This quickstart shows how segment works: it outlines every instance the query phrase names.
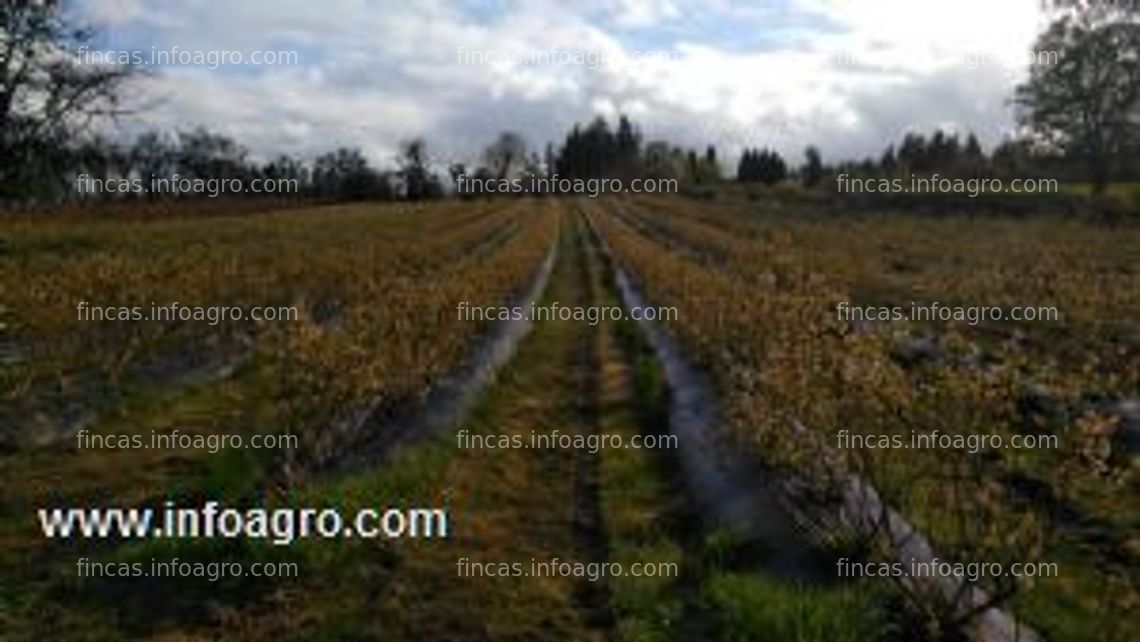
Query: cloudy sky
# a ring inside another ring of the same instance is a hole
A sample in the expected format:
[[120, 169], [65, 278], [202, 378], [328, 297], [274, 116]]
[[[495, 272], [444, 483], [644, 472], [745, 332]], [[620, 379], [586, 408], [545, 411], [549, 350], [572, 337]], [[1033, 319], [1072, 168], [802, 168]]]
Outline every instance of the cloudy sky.
[[[562, 137], [569, 126], [598, 114], [629, 113], [647, 136], [699, 147], [714, 142], [729, 159], [743, 146], [773, 146], [799, 160], [804, 145], [817, 143], [829, 159], [877, 153], [907, 130], [930, 130], [937, 126], [977, 132], [986, 145], [999, 141], [1012, 127], [1009, 96], [1023, 74], [1042, 20], [1036, 0], [353, 0], [72, 0], [71, 9], [102, 30], [97, 48], [109, 54], [166, 52], [191, 64], [164, 64], [135, 88], [135, 99], [149, 106], [134, 122], [119, 127], [204, 125], [236, 137], [261, 156], [279, 151], [308, 156], [341, 144], [360, 147], [379, 164], [390, 165], [400, 140], [423, 135], [438, 162], [469, 160], [501, 129], [519, 130], [538, 148]], [[250, 59], [267, 52], [296, 52], [291, 64], [193, 64], [188, 55]]]

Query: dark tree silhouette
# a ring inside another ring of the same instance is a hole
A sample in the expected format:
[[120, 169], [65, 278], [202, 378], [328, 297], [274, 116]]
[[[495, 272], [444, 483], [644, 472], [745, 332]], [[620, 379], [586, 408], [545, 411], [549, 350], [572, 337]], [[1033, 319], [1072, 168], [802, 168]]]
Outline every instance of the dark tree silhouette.
[[415, 201], [436, 198], [442, 195], [442, 188], [437, 177], [429, 170], [426, 143], [423, 139], [417, 138], [403, 144], [401, 150], [399, 175], [404, 184], [405, 198]]
[[804, 184], [809, 187], [814, 187], [821, 182], [824, 172], [821, 154], [817, 148], [813, 146], [808, 146], [805, 151], [805, 164], [802, 171], [802, 179]]
[[77, 138], [99, 119], [120, 113], [124, 83], [133, 73], [133, 67], [117, 65], [91, 64], [78, 55], [82, 47], [90, 46], [93, 35], [90, 29], [70, 23], [61, 0], [0, 0], [0, 167], [0, 199], [22, 198], [59, 192], [78, 143]]
[[490, 174], [499, 180], [510, 177], [512, 173], [521, 169], [527, 161], [529, 147], [524, 137], [516, 132], [508, 131], [501, 133], [497, 139], [485, 149], [483, 156], [484, 162]]
[[788, 175], [787, 165], [777, 151], [764, 149], [766, 150], [745, 150], [738, 165], [737, 181], [746, 183], [757, 182], [772, 185], [786, 179]]
[[1077, 3], [1077, 7], [1066, 8], [1038, 39], [1035, 50], [1058, 52], [1058, 60], [1036, 60], [1031, 66], [1028, 80], [1016, 89], [1016, 102], [1019, 122], [1030, 129], [1040, 143], [1081, 161], [1087, 166], [1094, 193], [1102, 193], [1112, 175], [1115, 164], [1127, 154], [1135, 151], [1140, 141], [1140, 44], [1139, 9], [1111, 9], [1099, 3]]

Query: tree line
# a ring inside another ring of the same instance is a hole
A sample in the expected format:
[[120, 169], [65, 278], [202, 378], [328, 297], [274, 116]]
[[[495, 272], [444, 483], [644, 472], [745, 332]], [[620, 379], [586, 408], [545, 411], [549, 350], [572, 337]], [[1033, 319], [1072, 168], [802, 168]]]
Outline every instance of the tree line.
[[[1120, 3], [1085, 0], [1051, 1], [1055, 19], [1035, 44], [1038, 50], [1059, 52], [1059, 57], [1032, 62], [1027, 80], [1018, 87], [1012, 101], [1022, 133], [986, 154], [976, 137], [940, 131], [907, 134], [876, 158], [837, 161], [828, 167], [818, 147], [808, 147], [800, 164], [791, 163], [774, 150], [746, 148], [737, 161], [734, 176], [725, 174], [726, 161], [714, 146], [687, 149], [664, 140], [646, 140], [640, 128], [623, 114], [613, 126], [602, 116], [572, 127], [558, 147], [548, 143], [540, 155], [518, 132], [505, 131], [488, 145], [473, 168], [457, 162], [446, 169], [453, 182], [460, 176], [498, 180], [530, 174], [567, 178], [674, 179], [686, 184], [713, 184], [730, 178], [743, 183], [773, 184], [794, 179], [812, 188], [837, 172], [872, 177], [937, 173], [951, 177], [1049, 176], [1090, 182], [1098, 193], [1111, 181], [1137, 177], [1140, 146], [1140, 9]], [[74, 52], [92, 44], [93, 31], [68, 21], [61, 0], [0, 0], [0, 203], [51, 203], [94, 196], [74, 193], [75, 177], [83, 175], [104, 179], [178, 175], [189, 178], [279, 179], [289, 181], [296, 196], [328, 200], [440, 198], [450, 192], [449, 182], [432, 159], [423, 138], [402, 144], [393, 168], [375, 169], [359, 149], [339, 147], [309, 160], [283, 155], [257, 162], [237, 140], [201, 128], [175, 132], [148, 132], [129, 142], [114, 142], [94, 133], [107, 119], [130, 116], [123, 103], [124, 90], [141, 70], [128, 65], [86, 65]], [[137, 198], [162, 198], [151, 193]]]

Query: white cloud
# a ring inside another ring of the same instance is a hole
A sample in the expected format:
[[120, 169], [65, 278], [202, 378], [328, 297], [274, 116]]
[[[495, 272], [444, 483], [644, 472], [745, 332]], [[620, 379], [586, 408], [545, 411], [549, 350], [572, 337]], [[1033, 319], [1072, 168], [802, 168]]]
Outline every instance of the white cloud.
[[680, 14], [680, 8], [671, 0], [613, 0], [613, 6], [614, 21], [617, 25], [625, 27], [648, 27], [672, 19], [677, 18]]
[[139, 18], [143, 10], [141, 0], [80, 0], [78, 8], [88, 19], [100, 26], [111, 27], [128, 23]]
[[[171, 69], [147, 88], [168, 98], [147, 118], [163, 125], [202, 123], [231, 132], [262, 155], [281, 150], [311, 154], [337, 144], [359, 145], [380, 161], [391, 155], [400, 140], [423, 134], [443, 157], [471, 156], [501, 128], [519, 129], [538, 145], [560, 137], [574, 120], [585, 120], [595, 113], [631, 112], [651, 136], [669, 136], [686, 145], [716, 144], [730, 154], [746, 145], [773, 145], [796, 158], [807, 143], [820, 144], [828, 156], [876, 154], [908, 128], [928, 129], [945, 123], [977, 131], [992, 142], [1012, 125], [1006, 100], [1023, 71], [1023, 61], [1040, 26], [1035, 0], [961, 0], [955, 4], [905, 0], [790, 0], [782, 21], [771, 20], [775, 10], [727, 0], [697, 4], [682, 0], [595, 0], [579, 4], [544, 0], [512, 3], [502, 14], [473, 16], [444, 0], [415, 2], [353, 0], [248, 2], [226, 4], [191, 0], [175, 5], [149, 0], [117, 0], [92, 15], [124, 37], [143, 32], [159, 46], [241, 49], [299, 49], [302, 66], [217, 70]], [[533, 64], [540, 55], [582, 55], [578, 64]], [[669, 55], [640, 61], [632, 55], [650, 41]], [[491, 64], [462, 64], [478, 53], [494, 55]], [[650, 40], [626, 40], [626, 30], [634, 27]], [[704, 30], [685, 27], [699, 11]], [[655, 26], [671, 21], [668, 31]]]

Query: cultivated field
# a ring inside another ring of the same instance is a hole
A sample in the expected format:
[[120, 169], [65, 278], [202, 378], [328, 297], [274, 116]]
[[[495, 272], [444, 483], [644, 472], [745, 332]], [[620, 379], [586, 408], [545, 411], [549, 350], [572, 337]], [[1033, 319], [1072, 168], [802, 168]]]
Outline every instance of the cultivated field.
[[[976, 627], [978, 614], [921, 583], [838, 576], [836, 562], [894, 560], [896, 539], [872, 507], [867, 520], [851, 516], [850, 480], [861, 480], [927, 539], [939, 558], [962, 562], [1053, 564], [1056, 576], [978, 579], [1000, 610], [1050, 640], [1129, 640], [1139, 631], [1137, 459], [1140, 435], [1140, 228], [1067, 220], [788, 213], [775, 202], [725, 193], [715, 198], [502, 199], [409, 206], [360, 204], [235, 216], [160, 219], [0, 220], [0, 639], [529, 640], [951, 640]], [[162, 507], [168, 500], [190, 506], [213, 500], [240, 507], [442, 507], [449, 513], [446, 538], [299, 539], [285, 546], [250, 538], [46, 538], [36, 515], [41, 507]], [[675, 308], [677, 318], [656, 323], [709, 394], [698, 401], [715, 419], [697, 450], [613, 448], [465, 448], [456, 436], [529, 439], [531, 435], [663, 437], [679, 429], [678, 406], [689, 397], [644, 325], [630, 319], [536, 320], [486, 381], [476, 376], [503, 322], [462, 318], [460, 304], [488, 307], [531, 303], [584, 307], [629, 304], [619, 276], [653, 305]], [[224, 579], [76, 577], [77, 558], [112, 563], [162, 559], [296, 563], [297, 577]], [[552, 560], [673, 569], [644, 577], [472, 577], [468, 565]], [[850, 308], [932, 306], [1052, 309], [1056, 319], [973, 321], [852, 318]], [[292, 437], [285, 448], [131, 448], [91, 439], [171, 434]], [[698, 491], [704, 464], [737, 469], [734, 511], [717, 512]], [[157, 306], [275, 310], [276, 319], [153, 318]], [[878, 439], [936, 431], [950, 447], [882, 447]], [[1000, 436], [1004, 447], [970, 448], [970, 436]]]
[[[1047, 560], [1058, 563], [1060, 576], [1020, 586], [1013, 604], [1027, 622], [1062, 639], [1105, 639], [1104, 622], [1135, 608], [1137, 539], [1137, 392], [1140, 388], [1140, 240], [1135, 229], [1104, 229], [1067, 221], [935, 220], [885, 216], [847, 220], [770, 216], [760, 207], [742, 202], [716, 205], [643, 200], [599, 208], [595, 220], [653, 301], [679, 306], [681, 321], [674, 330], [700, 366], [714, 378], [723, 406], [724, 424], [734, 443], [767, 464], [808, 478], [804, 500], [824, 503], [841, 488], [841, 472], [853, 471], [870, 481], [924, 533], [944, 556], [962, 560]], [[842, 319], [838, 305], [911, 307], [938, 301], [944, 306], [1056, 306], [1059, 321], [863, 322]], [[937, 430], [952, 436], [984, 435], [1045, 445], [1033, 448], [963, 448], [852, 448], [860, 436], [877, 438]], [[1006, 578], [987, 583], [998, 591], [1013, 589]], [[1135, 632], [1136, 619], [1120, 624]]]

